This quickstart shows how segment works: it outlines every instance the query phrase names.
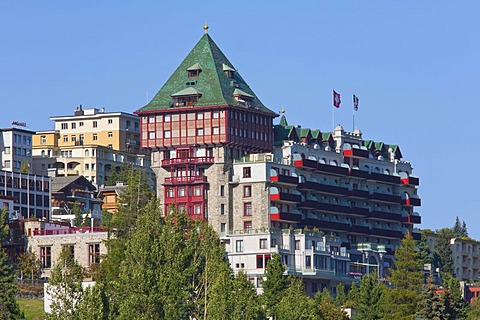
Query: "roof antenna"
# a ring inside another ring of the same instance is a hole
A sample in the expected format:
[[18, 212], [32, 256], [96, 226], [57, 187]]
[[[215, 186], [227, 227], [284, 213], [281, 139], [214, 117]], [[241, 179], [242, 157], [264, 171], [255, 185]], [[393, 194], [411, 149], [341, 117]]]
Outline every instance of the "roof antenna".
[[207, 21], [207, 19], [205, 19], [205, 23], [203, 29], [204, 27], [204, 33], [207, 34], [208, 34], [208, 31], [209, 27]]

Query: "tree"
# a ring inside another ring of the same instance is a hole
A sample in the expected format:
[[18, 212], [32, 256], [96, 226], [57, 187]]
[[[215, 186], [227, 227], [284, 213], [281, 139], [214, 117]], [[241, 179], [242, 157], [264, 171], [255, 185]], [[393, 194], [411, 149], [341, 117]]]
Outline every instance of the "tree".
[[452, 252], [450, 244], [450, 239], [455, 237], [453, 230], [450, 228], [444, 228], [436, 231], [438, 237], [437, 241], [435, 245], [435, 255], [439, 265], [436, 267], [440, 267], [442, 273], [449, 273], [454, 275], [453, 265], [453, 261]]
[[337, 304], [334, 300], [327, 288], [324, 288], [323, 291], [315, 293], [314, 306], [314, 311], [317, 319], [341, 320], [348, 319], [346, 314]]
[[391, 275], [388, 279], [393, 286], [392, 289], [385, 291], [382, 307], [384, 316], [393, 319], [415, 319], [415, 315], [419, 310], [419, 303], [423, 280], [423, 264], [420, 258], [420, 254], [417, 250], [411, 234], [407, 234], [400, 245], [395, 252], [395, 266], [391, 271]]
[[30, 278], [32, 282], [39, 277], [39, 273], [41, 266], [40, 260], [39, 260], [34, 252], [29, 251], [21, 253], [18, 257], [18, 264], [20, 275], [22, 279], [26, 276]]
[[75, 260], [70, 250], [66, 247], [64, 247], [60, 254], [57, 262], [52, 271], [49, 283], [48, 292], [52, 297], [51, 312], [47, 318], [57, 320], [78, 319], [76, 312], [76, 307], [83, 297], [82, 280], [83, 282], [83, 269]]
[[352, 284], [347, 297], [346, 306], [351, 307], [356, 307], [358, 299], [359, 289], [354, 281]]
[[480, 319], [480, 298], [475, 298], [471, 303], [467, 311], [467, 320], [476, 320]]
[[21, 164], [19, 171], [19, 173], [25, 174], [29, 174], [30, 172], [30, 164], [26, 161], [22, 161]]
[[427, 283], [423, 290], [422, 297], [420, 301], [420, 305], [419, 318], [427, 320], [443, 320], [444, 310], [445, 309], [440, 297], [437, 293], [437, 286], [435, 286], [433, 282], [433, 278], [430, 276], [427, 281]]
[[447, 320], [451, 320], [464, 319], [466, 316], [466, 305], [463, 299], [462, 294], [460, 289], [460, 285], [456, 278], [452, 276], [447, 274], [443, 280], [444, 284], [444, 291], [442, 295], [442, 301], [444, 306], [444, 310], [443, 319]]
[[265, 270], [265, 275], [266, 279], [263, 283], [263, 293], [262, 297], [266, 312], [266, 315], [275, 318], [276, 312], [276, 308], [282, 298], [284, 292], [288, 286], [287, 278], [284, 276], [285, 268], [284, 264], [282, 263], [280, 255], [276, 254], [272, 254], [272, 259], [268, 261], [267, 266]]
[[360, 285], [355, 298], [354, 305], [358, 312], [356, 319], [375, 320], [381, 318], [381, 306], [380, 306], [385, 289], [385, 285], [378, 281], [377, 274], [376, 272], [365, 275], [362, 279]]
[[339, 283], [336, 288], [336, 293], [335, 302], [338, 307], [340, 307], [344, 306], [347, 299], [345, 292], [345, 287], [343, 283]]
[[257, 293], [255, 288], [244, 272], [240, 271], [235, 278], [233, 282], [233, 292], [234, 290], [233, 298], [234, 296], [233, 303], [232, 320], [236, 320], [251, 319], [253, 320], [264, 319], [264, 317]]
[[464, 223], [460, 223], [460, 220], [458, 216], [457, 215], [456, 220], [453, 229], [453, 236], [456, 238], [463, 238], [468, 237], [468, 233], [467, 228], [465, 221], [462, 222]]
[[290, 284], [282, 296], [280, 301], [276, 307], [276, 315], [278, 320], [289, 320], [293, 319], [304, 320], [314, 319], [313, 303], [312, 299], [307, 296], [305, 292], [302, 280], [303, 279], [290, 277], [289, 280]]
[[14, 282], [14, 277], [11, 266], [8, 262], [7, 255], [0, 249], [0, 313], [0, 319], [11, 320], [19, 319], [21, 317], [21, 313], [18, 305], [15, 299], [15, 295], [17, 291], [17, 288]]
[[433, 255], [430, 249], [430, 247], [427, 240], [427, 235], [433, 233], [429, 230], [421, 230], [421, 238], [417, 243], [417, 248], [419, 249], [420, 253], [420, 257], [423, 263], [426, 264], [433, 264]]

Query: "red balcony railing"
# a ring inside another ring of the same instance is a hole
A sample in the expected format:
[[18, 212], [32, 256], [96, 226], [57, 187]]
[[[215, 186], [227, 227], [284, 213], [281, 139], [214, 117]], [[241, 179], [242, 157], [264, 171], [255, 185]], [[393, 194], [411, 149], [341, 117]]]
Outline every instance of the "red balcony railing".
[[54, 229], [38, 230], [34, 230], [33, 233], [34, 236], [43, 236], [58, 235], [79, 234], [89, 233], [96, 232], [105, 232], [105, 230], [101, 228], [97, 227], [78, 227], [74, 228], [62, 228]]
[[167, 166], [183, 164], [213, 164], [214, 162], [214, 158], [212, 157], [189, 157], [187, 158], [178, 158], [166, 159], [162, 160], [162, 166]]
[[185, 183], [204, 182], [207, 182], [207, 177], [205, 176], [188, 176], [184, 177], [167, 177], [165, 178], [165, 182], [166, 184]]
[[419, 178], [415, 177], [407, 177], [405, 178], [401, 178], [401, 180], [402, 184], [413, 185], [418, 186], [419, 184]]

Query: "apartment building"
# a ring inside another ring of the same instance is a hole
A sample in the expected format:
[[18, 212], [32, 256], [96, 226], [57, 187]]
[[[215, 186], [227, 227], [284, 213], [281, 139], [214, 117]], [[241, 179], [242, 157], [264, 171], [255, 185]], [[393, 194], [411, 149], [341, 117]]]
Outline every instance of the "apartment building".
[[33, 169], [35, 173], [47, 175], [49, 170], [54, 171], [60, 176], [74, 176], [83, 175], [96, 186], [104, 185], [111, 171], [119, 169], [123, 163], [130, 163], [137, 167], [147, 170], [147, 174], [150, 175], [150, 154], [148, 150], [140, 150], [140, 128], [138, 116], [122, 112], [108, 112], [96, 108], [84, 109], [79, 105], [73, 115], [61, 116], [54, 116], [50, 118], [54, 123], [54, 130], [37, 132], [33, 137]]
[[472, 282], [476, 282], [480, 281], [480, 242], [472, 239], [456, 238], [452, 238], [450, 241], [450, 245], [452, 250], [453, 260], [453, 266], [456, 278], [460, 280]]
[[347, 132], [340, 125], [332, 132], [289, 125], [283, 111], [279, 124], [274, 126], [273, 121], [278, 115], [264, 105], [206, 32], [165, 84], [148, 104], [136, 112], [141, 118], [141, 146], [152, 151], [152, 166], [157, 178], [157, 193], [166, 213], [172, 206], [197, 218], [206, 219], [221, 236], [226, 245], [228, 257], [234, 270], [246, 270], [259, 291], [266, 263], [273, 253], [280, 253], [289, 273], [302, 276], [310, 294], [325, 287], [332, 290], [339, 281], [350, 283], [366, 272], [378, 272], [380, 278], [386, 276], [395, 250], [406, 233], [411, 232], [416, 239], [421, 236], [413, 225], [421, 223], [421, 216], [413, 210], [422, 203], [416, 191], [420, 180], [413, 174], [411, 164], [404, 160], [399, 146], [365, 139], [361, 131]]
[[28, 130], [15, 127], [7, 128], [0, 129], [1, 134], [0, 137], [0, 145], [1, 155], [0, 170], [19, 172], [22, 165], [22, 163], [27, 163], [30, 169], [32, 166], [32, 136], [34, 132]]

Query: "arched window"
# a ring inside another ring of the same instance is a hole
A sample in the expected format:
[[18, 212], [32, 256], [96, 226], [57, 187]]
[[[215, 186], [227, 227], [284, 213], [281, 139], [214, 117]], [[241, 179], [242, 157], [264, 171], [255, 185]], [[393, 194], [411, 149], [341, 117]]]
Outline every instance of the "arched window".
[[44, 157], [45, 157], [45, 150], [42, 150], [41, 152], [41, 156]]
[[89, 149], [86, 149], [85, 152], [85, 156], [88, 157], [89, 157]]

